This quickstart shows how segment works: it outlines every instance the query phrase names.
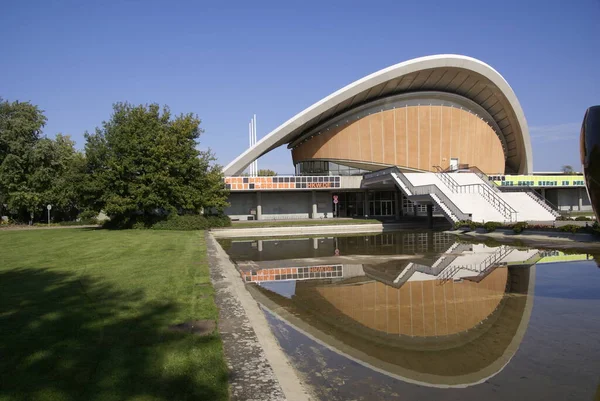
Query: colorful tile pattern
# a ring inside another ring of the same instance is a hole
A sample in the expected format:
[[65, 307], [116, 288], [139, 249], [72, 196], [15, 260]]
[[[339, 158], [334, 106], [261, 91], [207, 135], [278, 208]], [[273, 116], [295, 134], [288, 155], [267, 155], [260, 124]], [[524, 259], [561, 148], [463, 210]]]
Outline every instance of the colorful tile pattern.
[[230, 176], [225, 178], [225, 183], [228, 190], [235, 191], [262, 190], [288, 190], [292, 189], [301, 190], [312, 189], [317, 190], [322, 189], [326, 190], [329, 189], [340, 188], [340, 176], [285, 176], [263, 177], [246, 177]]
[[262, 282], [273, 281], [296, 280], [322, 279], [327, 278], [339, 278], [343, 277], [343, 265], [323, 265], [321, 266], [299, 267], [276, 268], [255, 270], [253, 271], [242, 271], [241, 273], [242, 279], [246, 282]]

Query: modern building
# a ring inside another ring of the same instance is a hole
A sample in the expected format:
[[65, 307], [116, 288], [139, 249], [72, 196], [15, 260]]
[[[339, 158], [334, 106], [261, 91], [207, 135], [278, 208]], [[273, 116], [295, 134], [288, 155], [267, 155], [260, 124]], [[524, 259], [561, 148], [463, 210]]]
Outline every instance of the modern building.
[[585, 114], [580, 136], [580, 154], [582, 165], [583, 165], [587, 191], [591, 199], [591, 203], [597, 218], [600, 218], [600, 105], [589, 108]]
[[[272, 131], [226, 166], [224, 170], [232, 204], [225, 212], [235, 219], [279, 219], [369, 216], [399, 218], [404, 215], [442, 214], [452, 221], [467, 219], [488, 221], [553, 220], [557, 216], [535, 191], [519, 193], [503, 191], [486, 176], [528, 175], [532, 173], [532, 150], [526, 119], [515, 94], [504, 78], [490, 66], [473, 58], [457, 55], [436, 55], [416, 59], [394, 65], [357, 80], [304, 110]], [[255, 159], [284, 144], [290, 149], [295, 172], [295, 176], [275, 177], [245, 177], [241, 174]]]

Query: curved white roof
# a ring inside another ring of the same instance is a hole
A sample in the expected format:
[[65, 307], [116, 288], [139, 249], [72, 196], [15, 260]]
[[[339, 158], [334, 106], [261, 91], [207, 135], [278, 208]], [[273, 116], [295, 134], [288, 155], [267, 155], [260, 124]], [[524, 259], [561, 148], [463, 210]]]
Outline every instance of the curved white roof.
[[239, 175], [250, 163], [271, 150], [294, 140], [308, 130], [329, 119], [363, 104], [395, 94], [425, 91], [437, 91], [457, 94], [475, 102], [486, 110], [494, 119], [507, 146], [506, 164], [514, 173], [527, 174], [531, 172], [533, 166], [531, 143], [527, 123], [521, 106], [513, 90], [503, 77], [493, 68], [479, 60], [461, 55], [436, 55], [418, 58], [397, 64], [373, 73], [346, 86], [307, 108], [275, 129], [235, 159], [224, 168], [225, 175]]

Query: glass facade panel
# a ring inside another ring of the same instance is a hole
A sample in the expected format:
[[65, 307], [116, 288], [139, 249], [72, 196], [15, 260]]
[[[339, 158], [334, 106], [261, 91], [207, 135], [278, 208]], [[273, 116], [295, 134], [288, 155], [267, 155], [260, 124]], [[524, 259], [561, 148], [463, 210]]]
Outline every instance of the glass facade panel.
[[296, 175], [301, 176], [309, 175], [316, 176], [325, 176], [329, 175], [336, 176], [345, 176], [362, 175], [370, 171], [354, 168], [347, 166], [327, 161], [306, 161], [297, 163], [295, 167]]

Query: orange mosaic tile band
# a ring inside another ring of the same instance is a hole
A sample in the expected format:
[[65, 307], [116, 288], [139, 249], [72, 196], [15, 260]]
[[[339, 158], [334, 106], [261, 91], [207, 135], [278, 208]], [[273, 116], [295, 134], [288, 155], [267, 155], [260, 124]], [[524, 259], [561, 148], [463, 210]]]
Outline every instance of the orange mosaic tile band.
[[308, 189], [325, 189], [340, 188], [340, 176], [284, 176], [262, 177], [246, 177], [230, 176], [224, 178], [227, 189], [232, 191], [245, 190], [271, 190], [286, 189], [284, 190], [295, 189], [299, 190]]
[[297, 267], [262, 269], [249, 272], [241, 272], [242, 279], [246, 282], [260, 282], [273, 281], [296, 280], [321, 279], [326, 278], [339, 278], [343, 277], [343, 265], [323, 265], [321, 266]]

